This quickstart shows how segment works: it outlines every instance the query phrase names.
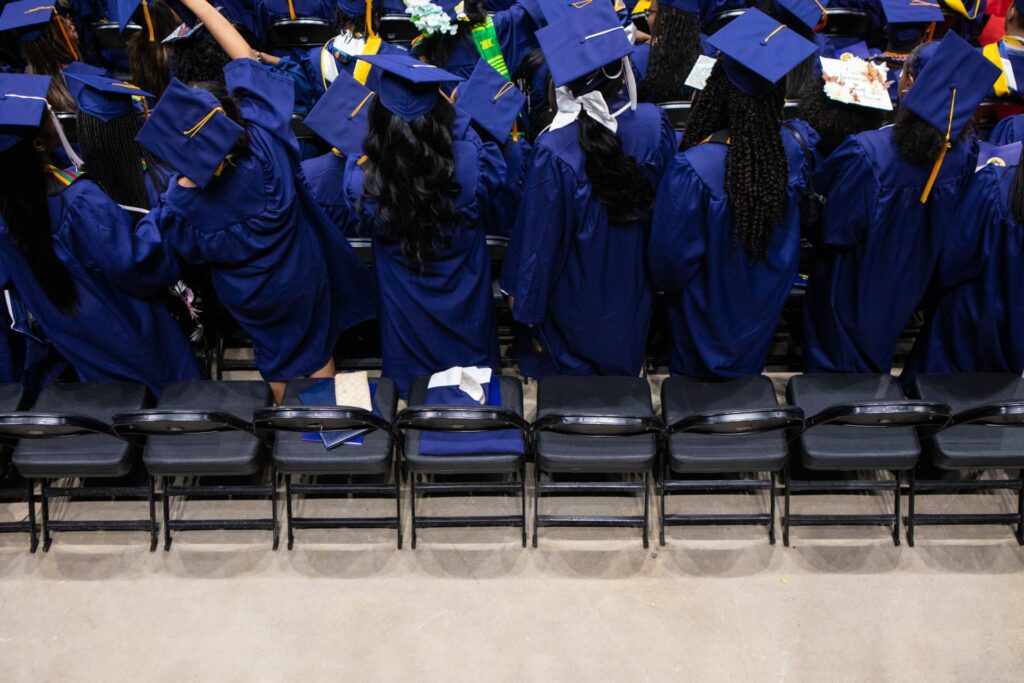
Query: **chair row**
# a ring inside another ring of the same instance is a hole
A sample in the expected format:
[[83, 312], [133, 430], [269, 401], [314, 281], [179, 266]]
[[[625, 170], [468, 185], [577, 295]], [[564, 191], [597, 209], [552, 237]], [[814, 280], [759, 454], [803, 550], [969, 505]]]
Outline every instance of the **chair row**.
[[[492, 406], [429, 406], [426, 377], [413, 384], [408, 407], [399, 412], [395, 386], [388, 378], [373, 379], [373, 411], [342, 407], [300, 405], [299, 394], [317, 380], [289, 382], [284, 406], [272, 406], [268, 387], [259, 381], [199, 381], [171, 385], [155, 403], [140, 384], [52, 384], [27, 408], [20, 385], [0, 386], [0, 437], [15, 471], [26, 481], [0, 492], [6, 499], [27, 501], [28, 520], [0, 525], [0, 532], [26, 532], [37, 549], [36, 490], [38, 484], [43, 550], [49, 549], [54, 531], [148, 530], [153, 551], [158, 543], [157, 499], [161, 502], [165, 551], [175, 531], [259, 529], [272, 531], [274, 549], [278, 544], [278, 483], [283, 476], [288, 547], [292, 548], [296, 528], [393, 528], [402, 547], [402, 484], [409, 481], [412, 547], [419, 529], [435, 527], [515, 527], [527, 545], [527, 461], [533, 461], [533, 546], [544, 527], [635, 527], [648, 545], [650, 486], [658, 496], [661, 545], [668, 526], [763, 524], [774, 544], [778, 478], [784, 491], [783, 538], [787, 546], [793, 526], [880, 525], [891, 528], [893, 543], [900, 544], [902, 478], [909, 496], [907, 539], [913, 546], [915, 526], [935, 524], [1015, 524], [1018, 543], [1024, 542], [1024, 429], [1024, 379], [1006, 374], [921, 375], [909, 399], [890, 375], [797, 375], [788, 382], [787, 405], [779, 405], [772, 381], [760, 375], [716, 383], [674, 376], [662, 384], [661, 415], [655, 413], [648, 381], [630, 377], [550, 377], [538, 381], [536, 420], [524, 419], [522, 383], [503, 376]], [[915, 512], [916, 494], [960, 491], [1016, 491], [1017, 512], [925, 515]], [[51, 519], [49, 502], [57, 497], [145, 500], [149, 517], [128, 521]], [[269, 499], [269, 515], [257, 518], [172, 519], [170, 505], [172, 497]], [[666, 502], [678, 495], [767, 492], [766, 510], [755, 514], [683, 514], [666, 512]], [[793, 499], [802, 494], [892, 494], [891, 513], [810, 515], [792, 513]], [[294, 513], [293, 500], [302, 496], [393, 499], [394, 517], [303, 517]], [[427, 496], [515, 496], [519, 513], [424, 517], [415, 507]], [[640, 497], [643, 508], [635, 515], [556, 515], [541, 511], [542, 499], [594, 495]], [[322, 434], [347, 430], [363, 431], [362, 444], [324, 448]], [[1017, 471], [1011, 478], [977, 478], [977, 471]], [[960, 478], [922, 476], [935, 470], [964, 474]]]

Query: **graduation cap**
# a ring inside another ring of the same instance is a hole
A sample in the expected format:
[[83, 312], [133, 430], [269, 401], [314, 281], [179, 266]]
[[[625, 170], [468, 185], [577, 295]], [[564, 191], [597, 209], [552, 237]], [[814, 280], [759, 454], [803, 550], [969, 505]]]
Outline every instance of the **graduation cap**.
[[934, 128], [944, 135], [945, 143], [937, 159], [920, 199], [921, 203], [926, 202], [946, 153], [971, 119], [977, 107], [989, 91], [1000, 74], [1000, 70], [955, 33], [949, 32], [941, 41], [923, 69], [919, 70], [908, 93], [901, 103]]
[[439, 95], [439, 84], [462, 81], [460, 77], [406, 54], [361, 55], [361, 59], [379, 68], [378, 96], [382, 105], [394, 114], [405, 120], [410, 121], [433, 110]]
[[815, 45], [758, 10], [751, 8], [708, 38], [707, 42], [721, 52], [724, 69], [731, 82], [740, 90], [752, 96], [765, 97], [783, 77], [817, 50]]
[[659, 8], [666, 6], [670, 7], [681, 12], [695, 16], [699, 16], [701, 12], [701, 4], [699, 0], [659, 0]]
[[22, 139], [36, 133], [47, 110], [46, 98], [51, 80], [50, 76], [0, 73], [0, 151], [8, 149]]
[[461, 20], [463, 21], [468, 20], [465, 10], [465, 0], [432, 0], [434, 4], [438, 5], [450, 18], [452, 22]]
[[22, 0], [6, 5], [0, 15], [0, 32], [17, 31], [19, 40], [26, 42], [33, 42], [42, 37], [47, 26], [54, 18], [58, 17], [56, 24], [74, 60], [79, 60], [79, 54], [75, 48], [65, 25], [59, 18], [56, 4], [45, 4], [45, 0]]
[[116, 0], [116, 8], [118, 19], [119, 32], [123, 32], [129, 23], [134, 20], [139, 24], [145, 27], [149, 42], [156, 42], [157, 39], [151, 14], [150, 5], [151, 0]]
[[827, 18], [826, 10], [829, 0], [775, 0], [775, 5], [788, 15], [811, 31], [815, 31], [824, 26]]
[[573, 15], [576, 11], [585, 9], [590, 5], [596, 2], [611, 5], [607, 0], [541, 0], [538, 2], [546, 24], [552, 24], [568, 16]]
[[906, 43], [917, 39], [927, 30], [936, 23], [943, 22], [944, 17], [938, 0], [881, 0], [882, 8], [885, 15], [891, 38], [898, 43]]
[[943, 0], [945, 6], [957, 14], [969, 20], [973, 20], [985, 13], [986, 4], [986, 0]]
[[469, 115], [480, 127], [497, 140], [503, 142], [509, 135], [526, 101], [525, 95], [513, 84], [483, 60], [479, 60], [469, 78], [459, 86], [456, 106]]
[[82, 62], [75, 61], [62, 69], [64, 75], [75, 74], [87, 74], [99, 76], [112, 76], [106, 69]]
[[305, 118], [304, 123], [314, 132], [346, 156], [357, 157], [362, 154], [363, 146], [369, 127], [369, 106], [376, 93], [361, 84], [347, 72], [341, 72], [329, 87], [324, 95]]
[[243, 128], [227, 116], [216, 97], [203, 90], [189, 87], [176, 78], [171, 82], [135, 138], [137, 142], [200, 187], [204, 187], [220, 172], [227, 156], [243, 132]]
[[133, 97], [141, 97], [144, 104], [146, 97], [154, 96], [134, 85], [115, 78], [86, 74], [65, 72], [68, 88], [78, 104], [80, 112], [107, 122], [136, 112]]
[[593, 0], [584, 6], [538, 30], [536, 36], [556, 87], [563, 86], [632, 54], [633, 48], [617, 16], [607, 0]]

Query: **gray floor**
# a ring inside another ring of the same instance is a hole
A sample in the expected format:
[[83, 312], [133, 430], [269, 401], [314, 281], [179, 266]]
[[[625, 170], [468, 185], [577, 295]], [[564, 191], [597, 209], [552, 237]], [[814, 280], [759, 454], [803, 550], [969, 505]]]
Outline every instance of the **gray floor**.
[[[0, 680], [230, 680], [437, 680], [632, 680], [1024, 681], [1024, 553], [1004, 526], [920, 529], [916, 548], [894, 547], [883, 528], [796, 529], [792, 547], [770, 546], [761, 528], [672, 528], [667, 546], [643, 550], [636, 530], [542, 530], [539, 550], [522, 549], [514, 530], [422, 530], [418, 550], [395, 550], [393, 534], [383, 531], [299, 531], [294, 551], [271, 552], [269, 532], [199, 532], [178, 534], [171, 552], [149, 553], [145, 533], [60, 534], [49, 553], [28, 554], [25, 535], [0, 536]], [[921, 510], [1013, 510], [1013, 496], [988, 494], [961, 497], [929, 496]], [[145, 514], [144, 504], [75, 503], [55, 510], [61, 518]], [[842, 502], [800, 499], [801, 511], [882, 511], [891, 501], [858, 495]], [[189, 502], [176, 504], [174, 516], [197, 517], [212, 510], [263, 513], [256, 502]], [[689, 510], [763, 509], [763, 495], [686, 501]], [[428, 501], [427, 513], [445, 508], [513, 510], [512, 500]], [[552, 502], [560, 510], [639, 510], [636, 501]], [[372, 503], [308, 501], [302, 513], [380, 510]], [[16, 519], [25, 513], [22, 505], [5, 505], [0, 519]]]

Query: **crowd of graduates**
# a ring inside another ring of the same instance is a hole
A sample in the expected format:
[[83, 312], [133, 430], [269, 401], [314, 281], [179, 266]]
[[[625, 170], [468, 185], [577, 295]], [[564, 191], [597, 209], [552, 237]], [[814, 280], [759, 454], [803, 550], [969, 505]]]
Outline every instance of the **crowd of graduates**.
[[[660, 0], [628, 8], [606, 0], [229, 0], [214, 7], [205, 0], [71, 0], [70, 5], [6, 2], [0, 20], [0, 280], [5, 296], [0, 352], [0, 381], [40, 385], [71, 374], [84, 381], [140, 380], [156, 394], [175, 381], [201, 378], [195, 343], [205, 315], [218, 310], [251, 337], [256, 367], [280, 400], [288, 379], [332, 376], [342, 333], [378, 319], [384, 373], [405, 396], [413, 380], [455, 366], [499, 367], [495, 279], [515, 319], [519, 371], [528, 378], [556, 374], [637, 375], [643, 371], [655, 292], [666, 295], [671, 372], [706, 379], [762, 373], [784, 305], [795, 287], [806, 287], [800, 344], [807, 372], [891, 372], [900, 334], [918, 309], [926, 315], [903, 372], [1024, 371], [1024, 180], [1018, 165], [1024, 131], [1014, 67], [1024, 60], [1024, 2], [998, 7], [958, 0], [833, 0], [831, 6], [861, 10], [865, 36], [827, 34], [827, 2], [805, 0]], [[829, 97], [821, 57], [885, 64], [892, 112]], [[276, 22], [303, 18], [329, 21], [338, 34], [321, 46], [276, 48], [266, 42]], [[384, 14], [405, 14], [421, 34], [408, 47], [384, 42], [378, 32]], [[99, 49], [89, 35], [100, 20], [136, 28], [125, 49]], [[501, 273], [491, 273], [488, 234], [510, 239]], [[976, 124], [979, 104], [1002, 97], [994, 129]], [[678, 131], [661, 103], [692, 101], [690, 116]], [[353, 237], [373, 239], [372, 269], [352, 249]], [[301, 116], [323, 145], [296, 139], [293, 117]], [[703, 84], [690, 79], [696, 63], [715, 58]], [[77, 134], [69, 141], [60, 120], [74, 113]], [[726, 24], [720, 13], [745, 8]]]

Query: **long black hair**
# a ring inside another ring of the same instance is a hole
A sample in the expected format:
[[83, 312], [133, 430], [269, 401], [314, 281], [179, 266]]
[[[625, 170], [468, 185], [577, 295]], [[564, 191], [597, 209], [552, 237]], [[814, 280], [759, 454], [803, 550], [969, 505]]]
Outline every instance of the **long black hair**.
[[64, 314], [70, 316], [75, 314], [78, 302], [77, 292], [69, 270], [56, 256], [47, 198], [49, 178], [44, 162], [36, 151], [32, 139], [24, 139], [0, 153], [0, 213], [17, 247], [47, 298]]
[[639, 90], [639, 98], [644, 101], [659, 103], [689, 99], [691, 89], [683, 84], [697, 59], [702, 54], [699, 21], [696, 16], [676, 9], [666, 4], [659, 4], [658, 15], [652, 30], [650, 46], [650, 58], [644, 80]]
[[107, 122], [80, 111], [77, 122], [78, 139], [87, 172], [116, 203], [147, 209], [150, 207], [146, 186], [143, 162], [151, 168], [157, 163], [150, 153], [135, 142], [135, 137], [142, 125], [139, 116], [133, 112]]
[[785, 214], [788, 189], [788, 164], [780, 130], [785, 92], [778, 86], [766, 97], [755, 97], [740, 90], [731, 83], [720, 60], [715, 66], [689, 118], [682, 145], [684, 149], [697, 145], [716, 132], [727, 130], [730, 141], [725, 160], [725, 189], [731, 205], [734, 243], [742, 243], [749, 258], [757, 263], [765, 256], [774, 231]]
[[[619, 136], [588, 116], [582, 109], [577, 117], [578, 129], [578, 141], [584, 155], [586, 174], [591, 184], [594, 197], [604, 205], [609, 221], [621, 224], [630, 223], [647, 218], [652, 210], [654, 190], [650, 181], [640, 168], [635, 158], [626, 154]], [[622, 73], [613, 79], [605, 78], [596, 90], [608, 101], [622, 89]]]
[[[901, 105], [897, 109], [894, 119], [893, 135], [900, 157], [909, 163], [918, 166], [930, 166], [934, 164], [946, 143], [944, 131], [940, 131], [922, 119], [907, 107]], [[903, 67], [911, 77], [916, 78], [918, 74], [918, 56], [925, 46], [921, 45], [914, 49], [907, 58]], [[968, 124], [960, 134], [959, 139], [968, 134], [972, 127]]]
[[461, 219], [454, 203], [462, 190], [455, 178], [452, 129], [455, 117], [454, 108], [440, 96], [433, 110], [408, 122], [390, 112], [375, 98], [370, 105], [368, 133], [364, 145], [367, 167], [363, 193], [377, 202], [378, 234], [385, 239], [398, 242], [408, 264], [422, 272], [449, 229]]
[[[486, 11], [481, 0], [464, 0], [464, 12], [470, 21], [458, 21], [456, 34], [436, 33], [415, 41], [413, 49], [416, 56], [437, 67], [445, 68], [449, 58], [456, 45], [463, 41], [472, 41], [471, 34], [473, 27], [486, 21]], [[456, 17], [450, 17], [454, 21]]]
[[886, 115], [882, 110], [834, 101], [826, 96], [824, 90], [824, 83], [821, 77], [815, 76], [805, 82], [799, 97], [798, 117], [808, 123], [819, 135], [817, 150], [822, 158], [826, 157], [850, 136], [863, 131], [876, 129], [882, 126]]

